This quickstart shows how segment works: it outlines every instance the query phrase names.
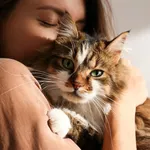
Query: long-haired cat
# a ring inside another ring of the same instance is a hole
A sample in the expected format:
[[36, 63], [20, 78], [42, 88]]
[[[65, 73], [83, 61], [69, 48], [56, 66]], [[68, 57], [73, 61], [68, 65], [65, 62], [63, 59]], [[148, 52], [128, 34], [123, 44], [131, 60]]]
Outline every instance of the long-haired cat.
[[[50, 121], [50, 129], [61, 137], [70, 137], [78, 144], [81, 149], [91, 150], [100, 149], [103, 135], [103, 131], [105, 126], [104, 122], [111, 108], [111, 103], [115, 103], [115, 100], [119, 98], [119, 96], [126, 85], [126, 81], [123, 80], [128, 71], [122, 63], [121, 57], [120, 57], [128, 32], [124, 32], [111, 41], [107, 41], [97, 37], [92, 37], [85, 33], [79, 31], [68, 13], [66, 13], [60, 21], [58, 35], [54, 45], [53, 50], [45, 49], [43, 53], [37, 61], [31, 65], [34, 69], [32, 70], [33, 75], [37, 78], [43, 87], [43, 91], [48, 98], [50, 103], [54, 109], [51, 110], [48, 114]], [[139, 150], [142, 150], [141, 146], [145, 137], [148, 142], [146, 146], [150, 148], [150, 104], [150, 100], [147, 100], [145, 104], [141, 106], [137, 109], [137, 115], [136, 119], [137, 127], [137, 138]], [[146, 123], [140, 117], [142, 111], [145, 115]], [[147, 105], [147, 110], [143, 110], [144, 105]], [[35, 69], [41, 70], [41, 72], [36, 70]]]

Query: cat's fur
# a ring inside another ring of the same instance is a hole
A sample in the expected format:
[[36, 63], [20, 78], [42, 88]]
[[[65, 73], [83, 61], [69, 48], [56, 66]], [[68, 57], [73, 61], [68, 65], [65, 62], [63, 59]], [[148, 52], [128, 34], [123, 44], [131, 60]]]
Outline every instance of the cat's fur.
[[137, 149], [140, 150], [150, 150], [150, 100], [148, 97], [147, 100], [144, 102], [145, 103], [137, 107], [136, 112], [136, 133], [137, 145]]
[[[128, 32], [125, 32], [121, 34], [112, 41], [108, 41], [90, 36], [84, 33], [78, 31], [76, 26], [68, 13], [61, 20], [57, 38], [54, 47], [54, 51], [49, 51], [49, 49], [45, 49], [43, 53], [39, 59], [32, 65], [33, 68], [41, 70], [47, 72], [48, 74], [45, 73], [39, 76], [39, 74], [37, 79], [45, 84], [44, 91], [45, 95], [49, 98], [51, 105], [62, 110], [69, 118], [71, 126], [67, 126], [66, 122], [68, 122], [68, 119], [64, 124], [64, 131], [66, 131], [67, 136], [71, 138], [79, 145], [81, 149], [92, 150], [96, 149], [100, 149], [101, 142], [103, 137], [104, 123], [105, 118], [110, 109], [110, 105], [117, 99], [119, 99], [119, 96], [126, 85], [125, 76], [128, 72], [127, 68], [123, 65], [120, 57], [124, 42], [125, 42]], [[137, 137], [137, 145], [140, 150], [145, 150], [143, 144], [144, 145], [150, 148], [150, 100], [147, 100], [144, 105], [138, 106], [136, 115]], [[58, 129], [63, 131], [62, 126], [57, 128], [52, 128], [53, 132], [60, 133], [60, 135], [65, 136], [65, 132], [59, 132]], [[102, 74], [98, 77], [93, 77], [91, 73], [93, 70], [97, 70]], [[51, 120], [56, 118], [60, 118], [61, 114], [56, 116], [49, 113]], [[70, 66], [66, 69], [63, 65], [64, 61], [68, 62]], [[32, 71], [36, 78], [37, 76], [35, 73], [37, 71]], [[53, 126], [52, 122], [49, 126]], [[39, 79], [45, 80], [44, 82]], [[56, 111], [58, 114], [60, 113]]]

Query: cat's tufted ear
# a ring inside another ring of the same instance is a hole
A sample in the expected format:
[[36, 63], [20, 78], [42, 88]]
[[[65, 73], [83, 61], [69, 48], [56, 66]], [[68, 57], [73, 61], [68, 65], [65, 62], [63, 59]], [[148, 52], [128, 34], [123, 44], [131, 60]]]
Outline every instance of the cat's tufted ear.
[[62, 16], [59, 22], [59, 26], [58, 33], [56, 41], [59, 43], [65, 43], [71, 39], [78, 39], [79, 34], [77, 28], [76, 24], [75, 23], [69, 13], [66, 12], [64, 15], [65, 16]]
[[127, 32], [124, 32], [119, 35], [111, 41], [109, 42], [105, 49], [111, 54], [112, 54], [113, 60], [114, 58], [115, 63], [118, 63], [119, 59], [120, 59], [122, 50], [123, 50], [124, 44], [130, 31], [125, 31]]

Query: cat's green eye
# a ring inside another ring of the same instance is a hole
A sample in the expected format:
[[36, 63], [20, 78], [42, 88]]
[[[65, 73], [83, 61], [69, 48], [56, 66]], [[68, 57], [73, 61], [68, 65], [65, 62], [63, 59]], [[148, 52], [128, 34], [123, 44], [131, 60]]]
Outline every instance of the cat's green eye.
[[100, 70], [94, 70], [89, 74], [93, 77], [99, 77], [103, 75], [104, 71]]
[[63, 67], [69, 70], [72, 70], [74, 68], [74, 64], [72, 60], [64, 58], [62, 61], [62, 63]]

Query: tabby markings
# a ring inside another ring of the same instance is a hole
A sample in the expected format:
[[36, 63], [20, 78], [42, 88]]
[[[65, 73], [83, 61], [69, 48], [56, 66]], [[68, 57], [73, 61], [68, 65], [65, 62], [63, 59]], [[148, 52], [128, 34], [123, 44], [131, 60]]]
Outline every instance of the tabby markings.
[[89, 44], [87, 43], [82, 43], [81, 49], [79, 51], [78, 49], [77, 55], [78, 65], [81, 65], [87, 56], [87, 55], [89, 51]]

